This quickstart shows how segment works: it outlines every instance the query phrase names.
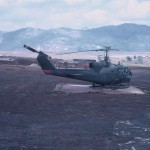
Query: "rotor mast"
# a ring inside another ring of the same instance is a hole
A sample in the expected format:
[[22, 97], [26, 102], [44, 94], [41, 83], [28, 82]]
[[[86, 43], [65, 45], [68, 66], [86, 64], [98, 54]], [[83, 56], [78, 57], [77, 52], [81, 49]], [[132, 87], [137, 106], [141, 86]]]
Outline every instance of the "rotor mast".
[[107, 47], [105, 46], [104, 45], [105, 49], [103, 49], [105, 53], [104, 59], [107, 65], [108, 67], [110, 62], [109, 58], [108, 51], [111, 50], [111, 47]]

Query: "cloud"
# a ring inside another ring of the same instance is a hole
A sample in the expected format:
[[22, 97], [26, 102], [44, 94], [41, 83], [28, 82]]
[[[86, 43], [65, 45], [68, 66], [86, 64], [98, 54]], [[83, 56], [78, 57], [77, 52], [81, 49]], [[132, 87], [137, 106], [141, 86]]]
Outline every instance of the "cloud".
[[130, 0], [123, 1], [121, 0], [116, 0], [114, 1], [110, 1], [107, 5], [107, 7], [110, 7], [112, 12], [113, 11], [114, 11], [116, 15], [120, 17], [121, 18], [137, 18], [146, 17], [150, 15], [150, 1], [146, 1]]
[[150, 1], [142, 1], [140, 2], [136, 0], [129, 0], [128, 3], [127, 7], [127, 11], [125, 12], [127, 12], [126, 16], [129, 16], [130, 18], [130, 16], [138, 18], [141, 17], [145, 17], [149, 15], [150, 13]]
[[87, 3], [89, 1], [87, 0], [64, 0], [65, 3], [66, 1], [66, 3], [71, 5], [78, 4]]
[[109, 15], [109, 12], [105, 10], [97, 9], [96, 10], [90, 11], [85, 13], [84, 15], [85, 19], [86, 19], [93, 22], [94, 20], [94, 23], [98, 22], [101, 23], [99, 22], [103, 23], [102, 22], [107, 20]]
[[46, 0], [16, 0], [16, 2], [25, 3], [30, 2], [35, 3], [44, 2]]
[[5, 30], [11, 30], [15, 29], [19, 27], [26, 27], [28, 26], [40, 28], [70, 27], [75, 28], [92, 27], [96, 27], [105, 25], [118, 24], [127, 22], [145, 24], [150, 25], [150, 1], [142, 0], [49, 0], [0, 0], [0, 15], [1, 13], [0, 22], [0, 30], [4, 30], [3, 27], [5, 27]]
[[0, 7], [5, 6], [7, 5], [7, 1], [3, 0], [0, 0]]
[[28, 4], [36, 4], [46, 2], [46, 0], [0, 0], [0, 7], [5, 7], [16, 6], [20, 6], [21, 8], [21, 5]]

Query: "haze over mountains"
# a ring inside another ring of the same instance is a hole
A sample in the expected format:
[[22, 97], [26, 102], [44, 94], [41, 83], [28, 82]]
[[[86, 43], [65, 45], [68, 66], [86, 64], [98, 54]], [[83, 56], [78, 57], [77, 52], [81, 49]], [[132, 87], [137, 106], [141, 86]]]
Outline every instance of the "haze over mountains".
[[69, 28], [62, 28], [46, 30], [43, 29], [25, 28], [19, 30], [8, 32], [6, 32], [0, 31], [0, 51], [20, 51], [24, 50], [22, 46], [25, 44], [29, 45], [39, 50], [49, 51], [54, 52], [64, 52], [80, 50], [95, 49], [96, 47], [94, 44], [110, 46], [113, 48], [120, 49], [124, 51], [150, 51], [150, 26], [133, 24], [121, 24], [123, 25], [113, 26], [106, 26], [97, 28], [89, 29], [77, 30]]

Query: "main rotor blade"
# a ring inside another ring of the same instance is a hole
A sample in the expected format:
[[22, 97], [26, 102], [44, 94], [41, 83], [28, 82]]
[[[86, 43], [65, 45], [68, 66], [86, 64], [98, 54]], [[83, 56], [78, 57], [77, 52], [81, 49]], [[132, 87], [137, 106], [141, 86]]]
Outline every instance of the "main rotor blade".
[[23, 47], [33, 52], [39, 53], [40, 52], [26, 45], [23, 46]]
[[56, 55], [59, 55], [69, 54], [76, 53], [84, 52], [93, 51], [107, 51], [104, 49], [96, 49], [94, 50], [90, 50], [78, 51], [65, 53], [60, 53]]
[[120, 51], [117, 49], [109, 49], [115, 51]]
[[110, 51], [113, 50], [116, 51], [120, 51], [117, 49], [112, 49], [111, 46], [101, 46], [104, 47], [105, 52], [106, 51]]

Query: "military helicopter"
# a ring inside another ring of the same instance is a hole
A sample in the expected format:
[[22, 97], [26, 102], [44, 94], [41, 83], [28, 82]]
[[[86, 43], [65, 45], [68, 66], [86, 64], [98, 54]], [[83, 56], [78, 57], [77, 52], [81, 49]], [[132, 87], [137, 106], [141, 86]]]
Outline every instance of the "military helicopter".
[[[38, 51], [26, 45], [23, 47], [33, 52], [38, 53], [37, 60], [42, 69], [45, 74], [70, 78], [86, 81], [91, 82], [94, 87], [97, 85], [105, 86], [106, 85], [117, 85], [130, 82], [132, 75], [132, 74], [129, 68], [120, 64], [112, 64], [109, 58], [108, 53], [108, 52], [112, 50], [117, 50], [115, 49], [111, 49], [111, 47], [108, 47], [104, 46], [103, 48], [92, 50], [87, 50], [86, 52], [89, 51], [104, 51], [105, 53], [104, 59], [98, 62], [89, 63], [89, 70], [81, 69], [56, 69], [52, 64], [50, 60], [51, 58], [46, 54], [41, 51]], [[70, 53], [63, 53], [66, 54], [72, 54]], [[86, 51], [78, 51], [80, 52], [84, 52]], [[71, 52], [74, 53], [78, 53], [76, 52]]]

